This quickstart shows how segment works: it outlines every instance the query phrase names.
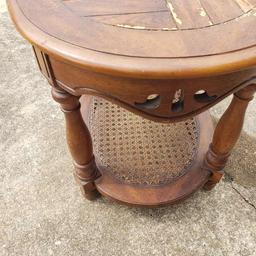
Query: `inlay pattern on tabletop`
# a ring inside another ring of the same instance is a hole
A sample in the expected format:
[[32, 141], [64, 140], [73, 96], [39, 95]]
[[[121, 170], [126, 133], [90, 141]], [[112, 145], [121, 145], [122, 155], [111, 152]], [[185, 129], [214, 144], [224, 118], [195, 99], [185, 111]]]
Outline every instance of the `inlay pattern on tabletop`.
[[241, 18], [245, 15], [250, 15], [250, 13], [256, 5], [256, 0], [222, 0], [218, 1], [204, 0], [189, 0], [185, 1], [175, 0], [163, 0], [151, 1], [145, 0], [139, 1], [133, 0], [126, 4], [119, 0], [113, 1], [100, 0], [96, 1], [84, 0], [63, 0], [64, 4], [77, 15], [89, 19], [106, 24], [126, 28], [142, 30], [160, 30], [164, 31], [175, 30], [185, 30], [198, 29], [210, 26], [215, 26], [219, 24], [229, 22], [235, 19]]

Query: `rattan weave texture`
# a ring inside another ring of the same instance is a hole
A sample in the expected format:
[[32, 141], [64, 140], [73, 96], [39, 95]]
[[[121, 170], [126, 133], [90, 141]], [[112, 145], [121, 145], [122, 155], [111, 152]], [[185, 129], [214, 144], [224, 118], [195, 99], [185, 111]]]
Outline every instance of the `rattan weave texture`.
[[91, 131], [94, 143], [94, 152], [99, 164], [105, 168], [115, 177], [124, 183], [146, 185], [158, 185], [168, 183], [186, 173], [196, 157], [197, 149], [199, 142], [199, 125], [197, 119], [195, 118], [182, 122], [170, 124], [157, 123], [152, 121], [147, 120], [100, 98], [93, 97], [89, 117], [89, 127]]

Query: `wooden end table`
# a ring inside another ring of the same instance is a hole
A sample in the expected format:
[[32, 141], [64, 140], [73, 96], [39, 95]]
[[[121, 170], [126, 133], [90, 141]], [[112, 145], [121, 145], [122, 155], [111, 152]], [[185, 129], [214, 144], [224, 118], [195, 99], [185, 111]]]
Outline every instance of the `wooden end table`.
[[[20, 32], [33, 46], [40, 70], [52, 87], [53, 98], [60, 104], [66, 118], [67, 140], [75, 168], [75, 176], [86, 198], [93, 199], [100, 193], [114, 200], [131, 205], [152, 207], [173, 203], [185, 198], [200, 188], [211, 189], [220, 181], [229, 156], [240, 135], [247, 106], [256, 90], [256, 0], [231, 0], [227, 1], [213, 0], [188, 1], [168, 0], [126, 0], [8, 0], [9, 11], [16, 26]], [[218, 124], [212, 139], [213, 127], [207, 110], [233, 93], [233, 100]]]

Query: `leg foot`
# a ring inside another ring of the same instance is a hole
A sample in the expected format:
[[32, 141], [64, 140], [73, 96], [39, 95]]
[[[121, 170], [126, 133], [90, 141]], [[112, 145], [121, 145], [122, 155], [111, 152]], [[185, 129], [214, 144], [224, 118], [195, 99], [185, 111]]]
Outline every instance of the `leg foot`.
[[75, 171], [74, 170], [74, 175], [75, 179], [79, 185], [82, 193], [85, 198], [92, 201], [93, 200], [97, 199], [100, 195], [95, 186], [94, 182], [100, 175], [97, 169], [94, 159], [88, 164], [86, 165], [80, 165], [76, 163], [74, 163]]

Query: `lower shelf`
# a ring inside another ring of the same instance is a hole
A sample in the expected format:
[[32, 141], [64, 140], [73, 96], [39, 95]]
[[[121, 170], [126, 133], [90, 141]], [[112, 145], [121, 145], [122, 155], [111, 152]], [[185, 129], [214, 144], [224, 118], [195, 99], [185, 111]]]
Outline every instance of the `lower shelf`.
[[114, 200], [131, 205], [154, 207], [173, 203], [185, 198], [203, 186], [209, 177], [209, 173], [201, 168], [205, 154], [208, 149], [213, 130], [212, 122], [208, 112], [182, 122], [169, 124], [159, 123], [147, 120], [105, 100], [95, 97], [83, 96], [81, 100], [82, 106], [82, 115], [92, 134], [95, 158], [99, 169], [102, 175], [96, 182], [96, 186], [100, 193]]

